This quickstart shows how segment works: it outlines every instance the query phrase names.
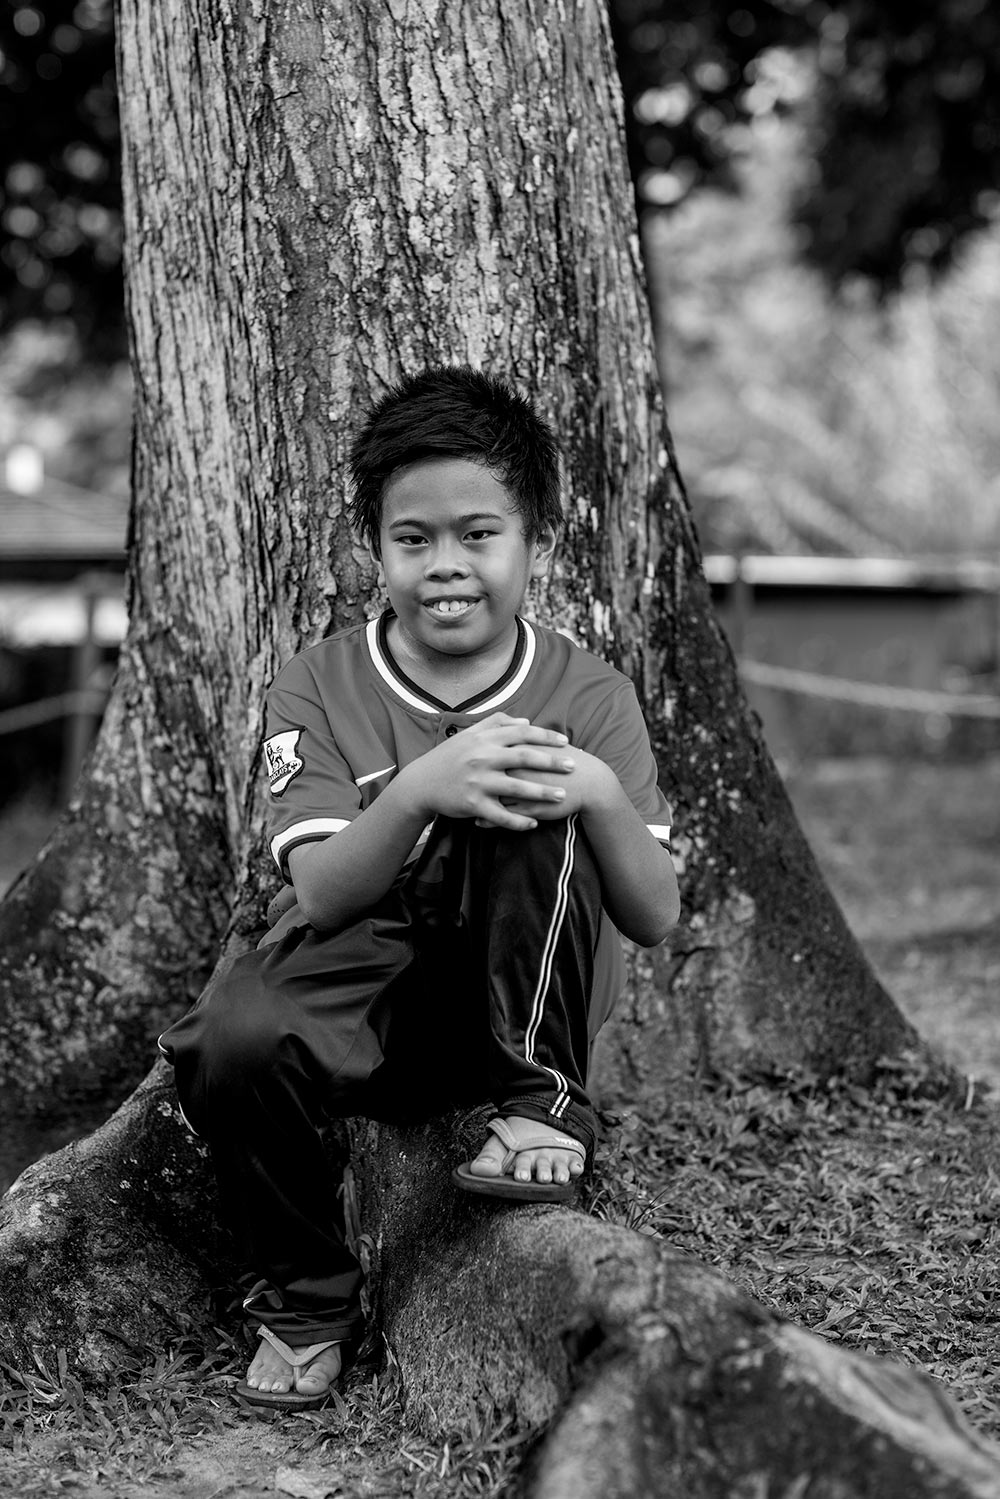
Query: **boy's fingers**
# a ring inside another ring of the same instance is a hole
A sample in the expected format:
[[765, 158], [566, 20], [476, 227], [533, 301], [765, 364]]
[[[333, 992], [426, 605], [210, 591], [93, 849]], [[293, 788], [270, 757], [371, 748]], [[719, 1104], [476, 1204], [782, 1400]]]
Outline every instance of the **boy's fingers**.
[[519, 814], [510, 809], [497, 804], [495, 811], [490, 815], [480, 815], [475, 818], [475, 826], [482, 828], [496, 828], [511, 831], [529, 831], [537, 826], [537, 819], [527, 814]]
[[524, 742], [558, 747], [563, 747], [569, 744], [568, 736], [561, 732], [543, 728], [533, 725], [529, 725], [524, 732]]
[[519, 798], [505, 803], [509, 811], [515, 811], [524, 816], [531, 818], [534, 826], [540, 821], [545, 822], [563, 820], [567, 814], [563, 806], [557, 803], [543, 802]]
[[505, 743], [531, 743], [558, 746], [568, 745], [568, 735], [561, 732], [532, 724], [530, 720], [525, 718], [511, 718], [498, 713], [483, 721], [479, 728], [485, 730], [498, 729], [502, 731]]
[[538, 748], [520, 747], [513, 748], [507, 758], [511, 768], [523, 768], [549, 772], [568, 773], [575, 768], [575, 761], [558, 753]]
[[294, 888], [290, 885], [284, 885], [269, 902], [266, 912], [266, 920], [269, 927], [274, 926], [286, 912], [292, 908], [297, 900]]
[[492, 793], [503, 798], [505, 803], [509, 801], [560, 802], [565, 799], [565, 790], [561, 787], [519, 779], [513, 775], [508, 773], [490, 789]]

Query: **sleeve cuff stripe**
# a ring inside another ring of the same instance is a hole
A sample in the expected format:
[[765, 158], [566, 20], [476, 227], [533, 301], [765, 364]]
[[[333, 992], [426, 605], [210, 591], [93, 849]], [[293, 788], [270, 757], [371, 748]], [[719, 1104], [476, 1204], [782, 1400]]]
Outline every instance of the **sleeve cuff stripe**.
[[271, 842], [271, 852], [280, 870], [284, 872], [282, 857], [290, 847], [299, 842], [322, 838], [340, 831], [350, 824], [348, 819], [328, 818], [313, 818], [297, 823], [275, 836]]
[[659, 841], [670, 843], [671, 825], [653, 824], [647, 824], [649, 832]]
[[396, 767], [395, 762], [380, 770], [369, 773], [355, 780], [355, 785], [360, 788], [369, 783], [393, 771]]

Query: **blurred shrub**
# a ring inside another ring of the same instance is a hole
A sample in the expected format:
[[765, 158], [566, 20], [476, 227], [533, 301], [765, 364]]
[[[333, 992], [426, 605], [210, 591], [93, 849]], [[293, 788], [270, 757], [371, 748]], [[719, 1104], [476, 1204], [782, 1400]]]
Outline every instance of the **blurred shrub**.
[[787, 213], [803, 171], [797, 127], [788, 119], [755, 132], [742, 168], [743, 196], [704, 191], [673, 214], [646, 223], [645, 248], [664, 383], [679, 458], [706, 549], [846, 554], [995, 554], [1000, 540], [1000, 425], [996, 418], [1000, 384], [1000, 229], [970, 239], [952, 272], [933, 286], [924, 273], [911, 274], [899, 293], [880, 302], [865, 281], [846, 284], [838, 295], [800, 261]]

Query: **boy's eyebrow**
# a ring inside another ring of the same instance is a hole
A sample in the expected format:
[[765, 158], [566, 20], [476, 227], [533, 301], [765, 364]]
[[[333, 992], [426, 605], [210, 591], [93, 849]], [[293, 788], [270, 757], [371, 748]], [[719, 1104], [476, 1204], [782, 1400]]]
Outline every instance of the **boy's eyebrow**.
[[[505, 512], [483, 510], [469, 513], [454, 517], [456, 523], [463, 526], [469, 525], [477, 521], [488, 520], [496, 521], [509, 518], [509, 514]], [[400, 528], [426, 527], [428, 524], [427, 517], [400, 517], [391, 522], [388, 528], [391, 532]]]

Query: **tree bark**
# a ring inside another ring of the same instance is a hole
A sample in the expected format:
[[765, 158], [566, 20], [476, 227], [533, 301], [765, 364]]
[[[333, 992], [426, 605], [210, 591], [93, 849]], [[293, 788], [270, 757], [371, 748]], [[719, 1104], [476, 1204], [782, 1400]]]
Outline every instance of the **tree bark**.
[[[10, 1048], [2, 1085], [6, 1109], [55, 1112], [68, 1096], [97, 1098], [142, 1074], [157, 1030], [198, 992], [218, 943], [231, 952], [253, 934], [269, 886], [258, 759], [265, 686], [293, 650], [378, 607], [372, 570], [345, 526], [345, 456], [357, 413], [405, 368], [467, 359], [510, 374], [534, 396], [566, 441], [567, 527], [561, 562], [534, 609], [622, 666], [636, 681], [678, 827], [685, 916], [674, 942], [634, 961], [634, 982], [602, 1052], [599, 1087], [606, 1096], [652, 1109], [671, 1076], [736, 1064], [844, 1068], [862, 1078], [878, 1056], [916, 1043], [855, 946], [807, 851], [714, 621], [658, 391], [619, 123], [620, 105], [603, 8], [594, 0], [331, 4], [292, 0], [121, 0], [120, 49], [130, 322], [137, 387], [129, 632], [111, 708], [76, 804], [37, 868], [16, 887], [0, 918]], [[758, 1327], [744, 1408], [779, 1398], [792, 1357], [765, 1315], [706, 1272], [571, 1213], [479, 1211], [441, 1196], [454, 1146], [444, 1128], [391, 1132], [355, 1131], [366, 1230], [377, 1239], [383, 1322], [403, 1365], [414, 1410], [460, 1418], [478, 1398], [515, 1407], [521, 1421], [549, 1420], [583, 1381], [539, 1476], [539, 1493], [566, 1493], [566, 1432], [599, 1430], [585, 1413], [587, 1391], [635, 1386], [640, 1427], [653, 1385], [711, 1416], [715, 1372], [739, 1387], [744, 1330]], [[226, 1253], [205, 1223], [205, 1160], [180, 1129], [161, 1066], [93, 1140], [33, 1167], [6, 1202], [0, 1232], [0, 1310], [11, 1311], [2, 1341], [11, 1359], [60, 1346], [95, 1377], [114, 1360], [106, 1326], [156, 1339], [178, 1307], [193, 1314]], [[523, 1316], [510, 1298], [493, 1346], [467, 1310], [478, 1274], [531, 1282]], [[686, 1299], [707, 1351], [692, 1376], [671, 1322]], [[679, 1473], [661, 1443], [648, 1461]], [[650, 1364], [643, 1330], [668, 1353]], [[592, 1329], [609, 1361], [591, 1360]], [[708, 1476], [691, 1493], [724, 1491]]]

